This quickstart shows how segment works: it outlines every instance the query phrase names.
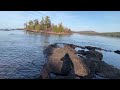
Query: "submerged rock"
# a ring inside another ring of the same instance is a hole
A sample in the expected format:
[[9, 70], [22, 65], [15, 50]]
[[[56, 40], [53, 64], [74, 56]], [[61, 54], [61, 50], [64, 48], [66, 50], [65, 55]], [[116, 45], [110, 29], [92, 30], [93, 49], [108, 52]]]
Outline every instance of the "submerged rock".
[[116, 52], [114, 53], [120, 54], [120, 50], [117, 50], [113, 52]]

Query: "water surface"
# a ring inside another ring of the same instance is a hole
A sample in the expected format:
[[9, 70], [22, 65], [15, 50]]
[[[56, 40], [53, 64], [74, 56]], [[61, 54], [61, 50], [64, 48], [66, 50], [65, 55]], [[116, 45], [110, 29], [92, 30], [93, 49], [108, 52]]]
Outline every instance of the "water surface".
[[[11, 79], [17, 78], [21, 79], [21, 78], [25, 79], [30, 78], [38, 78], [42, 67], [45, 62], [46, 61], [44, 56], [43, 53], [44, 48], [51, 44], [56, 43], [69, 43], [82, 46], [89, 45], [100, 47], [106, 49], [114, 51], [115, 50], [120, 50], [120, 40], [119, 38], [115, 38], [98, 36], [91, 36], [75, 34], [71, 35], [65, 35], [67, 36], [61, 35], [56, 35], [42, 34], [38, 34], [22, 31], [24, 30], [13, 30], [11, 31], [0, 31], [0, 78]], [[107, 63], [112, 65], [117, 68], [120, 68], [120, 55], [112, 52], [106, 52], [102, 51], [103, 55], [103, 60]]]

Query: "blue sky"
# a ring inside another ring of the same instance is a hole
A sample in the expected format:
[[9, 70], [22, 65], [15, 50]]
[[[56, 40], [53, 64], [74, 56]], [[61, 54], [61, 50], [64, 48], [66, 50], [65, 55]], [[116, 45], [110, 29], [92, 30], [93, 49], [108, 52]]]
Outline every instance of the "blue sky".
[[[46, 15], [50, 16], [52, 23], [58, 24], [58, 23], [62, 22], [65, 26], [70, 28], [74, 31], [81, 31], [88, 30], [92, 30], [100, 32], [119, 32], [120, 30], [120, 11], [0, 11], [0, 28], [19, 28], [23, 27], [24, 23], [30, 20], [37, 19], [42, 20], [40, 19]], [[36, 13], [37, 12], [39, 13]]]

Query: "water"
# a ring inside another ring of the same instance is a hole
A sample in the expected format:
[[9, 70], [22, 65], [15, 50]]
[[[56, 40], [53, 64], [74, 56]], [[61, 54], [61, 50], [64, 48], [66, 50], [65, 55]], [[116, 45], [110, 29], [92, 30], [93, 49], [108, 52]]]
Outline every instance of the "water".
[[[58, 43], [69, 43], [82, 46], [89, 45], [100, 47], [106, 49], [114, 51], [115, 50], [120, 50], [120, 39], [118, 38], [105, 37], [97, 36], [91, 36], [75, 34], [71, 35], [65, 35], [67, 36], [61, 35], [56, 35], [42, 34], [38, 34], [27, 32], [20, 30], [15, 30], [11, 31], [0, 31], [0, 78], [3, 79], [17, 79], [15, 78], [24, 79], [29, 79], [39, 78], [40, 72], [41, 69], [45, 62], [46, 61], [44, 56], [43, 53], [44, 48], [46, 48], [49, 44]], [[106, 52], [102, 51], [103, 55], [103, 60], [107, 63], [117, 68], [120, 68], [120, 55], [112, 52]]]

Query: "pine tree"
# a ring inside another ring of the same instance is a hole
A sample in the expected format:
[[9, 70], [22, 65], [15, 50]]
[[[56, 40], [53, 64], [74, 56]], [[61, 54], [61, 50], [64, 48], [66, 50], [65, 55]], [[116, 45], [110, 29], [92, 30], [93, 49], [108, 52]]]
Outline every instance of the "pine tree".
[[41, 30], [45, 30], [45, 21], [43, 17], [42, 18], [42, 19], [40, 23], [41, 29]]
[[45, 19], [45, 24], [46, 28], [50, 28], [51, 26], [51, 21], [49, 17], [47, 15]]
[[39, 30], [38, 31], [40, 30], [40, 26], [39, 21], [40, 20], [36, 19], [34, 21], [35, 30]]
[[29, 23], [29, 30], [34, 30], [35, 28], [34, 24], [32, 20], [30, 20]]
[[64, 30], [64, 28], [61, 22], [59, 25], [59, 32], [63, 32]]

